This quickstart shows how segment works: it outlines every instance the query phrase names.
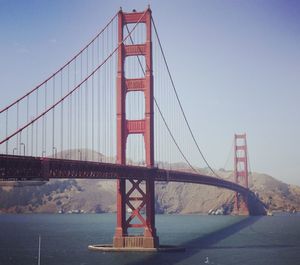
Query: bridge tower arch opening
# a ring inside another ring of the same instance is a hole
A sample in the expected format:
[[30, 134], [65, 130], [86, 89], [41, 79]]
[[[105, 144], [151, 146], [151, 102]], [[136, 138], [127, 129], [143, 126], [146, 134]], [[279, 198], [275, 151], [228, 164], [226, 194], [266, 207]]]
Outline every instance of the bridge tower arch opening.
[[[118, 14], [118, 40], [119, 44], [118, 55], [117, 84], [116, 82], [117, 96], [117, 164], [126, 165], [126, 148], [128, 136], [132, 134], [142, 134], [144, 141], [146, 166], [150, 168], [154, 167], [154, 137], [153, 86], [152, 54], [151, 15], [150, 7], [144, 12], [138, 12], [126, 13], [120, 10]], [[148, 179], [142, 181], [138, 179], [134, 180], [117, 179], [117, 224], [113, 241], [113, 246], [117, 248], [135, 247], [146, 248], [155, 248], [159, 246], [159, 241], [156, 233], [155, 222], [154, 179], [149, 175]], [[142, 119], [134, 120], [126, 119], [126, 95], [129, 93], [143, 92], [145, 100], [145, 114]], [[129, 44], [123, 41], [124, 35], [124, 27], [128, 24], [134, 24], [137, 23], [145, 23], [146, 39], [144, 43], [140, 44]], [[125, 59], [130, 56], [144, 56], [146, 67], [144, 76], [137, 78], [130, 78], [126, 77], [125, 68]], [[127, 230], [136, 228], [143, 229], [143, 234], [139, 235], [134, 234], [130, 235]], [[131, 210], [129, 214], [126, 210], [127, 207]], [[145, 214], [142, 213], [142, 209], [145, 209]]]

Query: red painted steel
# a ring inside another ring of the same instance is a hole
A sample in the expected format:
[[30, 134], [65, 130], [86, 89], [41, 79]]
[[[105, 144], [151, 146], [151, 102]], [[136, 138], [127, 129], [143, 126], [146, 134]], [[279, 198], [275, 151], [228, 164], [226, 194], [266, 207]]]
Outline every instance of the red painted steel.
[[124, 45], [125, 55], [126, 56], [145, 56], [147, 53], [146, 48], [146, 44], [140, 44], [136, 45]]
[[[151, 11], [149, 7], [145, 13], [125, 13], [120, 9], [118, 16], [118, 41], [120, 45], [118, 52], [117, 94], [117, 164], [126, 165], [126, 144], [128, 135], [133, 134], [141, 134], [144, 136], [146, 163], [147, 167], [152, 168], [154, 165], [154, 134], [153, 91], [152, 54], [151, 23]], [[141, 181], [119, 179], [117, 186], [117, 226], [115, 231], [114, 242], [114, 247], [124, 247], [125, 237], [128, 237], [128, 228], [144, 228], [144, 234], [143, 247], [154, 247], [158, 246], [158, 238], [156, 234], [155, 223], [154, 194], [154, 176], [149, 175], [145, 182], [145, 190], [143, 190]], [[127, 92], [135, 93], [133, 91], [142, 91], [145, 96], [145, 118], [141, 120], [126, 120], [126, 96]], [[126, 45], [123, 41], [123, 35], [124, 26], [129, 23], [138, 23], [136, 22], [145, 23], [146, 29], [146, 41], [144, 44], [132, 45]], [[125, 58], [128, 56], [138, 56], [145, 56], [146, 69], [145, 78], [125, 79]], [[131, 211], [129, 218], [126, 218], [126, 205]], [[126, 183], [131, 183], [132, 187], [128, 192], [126, 189]], [[131, 196], [133, 194], [138, 194], [139, 197], [138, 204], [136, 199]], [[140, 213], [144, 207], [146, 212], [145, 217]], [[138, 224], [131, 222], [137, 219], [141, 222]]]
[[146, 124], [145, 120], [127, 120], [126, 122], [127, 128], [126, 126], [127, 132], [127, 134], [143, 134], [145, 132], [146, 128]]
[[125, 81], [125, 85], [128, 92], [131, 91], [143, 91], [145, 87], [145, 78], [136, 78], [134, 79], [126, 79]]
[[[235, 134], [234, 139], [234, 167], [235, 183], [239, 184], [248, 189], [248, 168], [247, 147], [246, 134]], [[248, 197], [242, 195], [237, 192], [235, 196], [234, 209], [236, 213], [244, 215], [248, 215], [249, 213], [247, 198]]]

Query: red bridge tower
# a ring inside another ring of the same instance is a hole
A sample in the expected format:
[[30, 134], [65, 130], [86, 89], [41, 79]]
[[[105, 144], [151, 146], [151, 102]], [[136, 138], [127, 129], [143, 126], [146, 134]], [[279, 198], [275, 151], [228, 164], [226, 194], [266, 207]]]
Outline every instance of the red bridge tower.
[[[246, 134], [235, 134], [234, 141], [234, 170], [235, 182], [247, 188], [248, 188], [248, 164], [247, 149]], [[237, 192], [235, 196], [234, 209], [234, 213], [242, 215], [249, 215], [248, 203], [247, 198], [238, 193]]]
[[[153, 84], [152, 61], [151, 13], [150, 7], [144, 12], [125, 13], [120, 9], [118, 16], [118, 40], [119, 44], [118, 57], [117, 88], [117, 164], [126, 165], [126, 146], [128, 134], [142, 134], [144, 139], [146, 166], [150, 168], [154, 166], [154, 123], [153, 100]], [[159, 242], [156, 234], [155, 223], [154, 181], [150, 174], [149, 177], [142, 186], [142, 180], [123, 180], [119, 179], [117, 182], [117, 225], [113, 242], [114, 247], [120, 248], [127, 247], [153, 248], [158, 247]], [[136, 91], [143, 91], [145, 98], [145, 114], [144, 119], [138, 120], [126, 120], [126, 94], [129, 92], [133, 93]], [[125, 24], [136, 23], [145, 23], [146, 33], [146, 42], [142, 44], [130, 45], [123, 44], [123, 32]], [[124, 65], [126, 56], [144, 56], [146, 64], [145, 76], [142, 78], [126, 79]], [[143, 228], [144, 232], [141, 236], [127, 234], [129, 228]], [[126, 206], [131, 210], [130, 217], [126, 216]], [[145, 218], [140, 212], [145, 207]], [[126, 184], [131, 184], [129, 188]]]

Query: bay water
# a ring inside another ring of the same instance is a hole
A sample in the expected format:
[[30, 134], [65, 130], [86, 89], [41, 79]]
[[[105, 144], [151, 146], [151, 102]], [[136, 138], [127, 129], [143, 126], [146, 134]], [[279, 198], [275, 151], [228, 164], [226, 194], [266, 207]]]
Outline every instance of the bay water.
[[116, 222], [116, 214], [42, 214], [10, 215], [2, 214], [0, 218], [0, 265], [36, 265], [38, 260], [38, 238], [41, 234], [41, 265], [98, 265], [102, 264], [113, 265], [122, 264], [135, 265], [162, 264], [171, 265], [175, 264], [186, 265], [208, 264], [223, 265], [232, 265], [236, 264], [253, 265], [268, 264], [273, 265], [300, 264], [300, 215], [286, 215], [254, 217], [220, 216], [188, 215], [156, 215], [156, 222], [157, 229], [161, 244], [182, 246], [186, 247], [186, 252], [160, 253], [139, 252], [111, 253], [92, 252], [88, 250], [88, 245], [95, 244], [111, 243]]

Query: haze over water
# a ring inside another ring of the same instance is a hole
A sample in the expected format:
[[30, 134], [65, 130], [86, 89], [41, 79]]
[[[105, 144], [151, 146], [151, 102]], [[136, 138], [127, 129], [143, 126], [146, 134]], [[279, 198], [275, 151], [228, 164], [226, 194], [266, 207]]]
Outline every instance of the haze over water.
[[295, 264], [300, 260], [300, 215], [264, 217], [205, 216], [197, 215], [157, 215], [157, 227], [161, 244], [181, 245], [186, 247], [186, 252], [168, 253], [108, 253], [90, 252], [87, 248], [88, 244], [111, 243], [115, 225], [115, 214], [63, 215], [33, 214], [35, 215], [0, 215], [0, 265], [26, 265], [37, 264], [38, 246], [38, 234], [42, 236], [41, 264], [46, 265], [58, 264], [65, 265], [128, 264], [132, 265], [143, 264], [180, 264], [184, 265], [203, 264], [222, 264], [226, 265], [241, 264], [270, 264], [274, 265]]

